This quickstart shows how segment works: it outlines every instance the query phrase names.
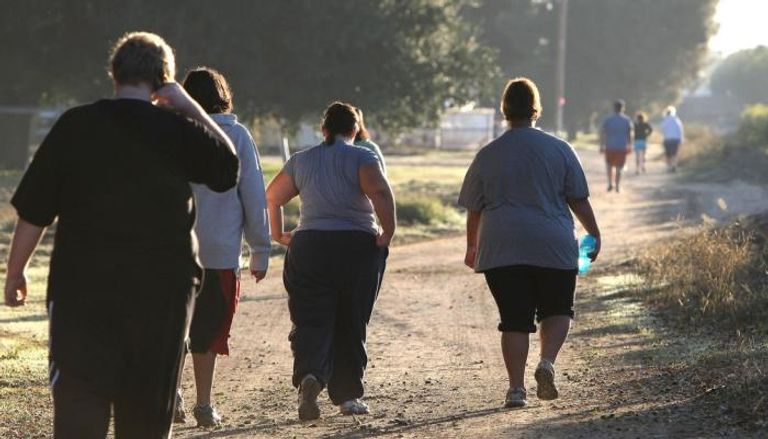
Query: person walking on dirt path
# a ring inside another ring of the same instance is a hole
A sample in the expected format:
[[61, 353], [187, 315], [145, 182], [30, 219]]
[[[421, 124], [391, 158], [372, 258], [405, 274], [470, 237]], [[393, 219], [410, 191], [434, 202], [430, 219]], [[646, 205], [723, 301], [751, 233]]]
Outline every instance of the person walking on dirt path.
[[605, 155], [606, 166], [608, 181], [608, 191], [616, 190], [616, 192], [620, 192], [620, 187], [621, 175], [626, 162], [626, 156], [631, 150], [632, 134], [633, 124], [631, 119], [624, 114], [624, 101], [618, 100], [614, 102], [614, 113], [604, 119], [600, 132], [600, 152]]
[[464, 264], [483, 274], [499, 309], [502, 353], [509, 378], [509, 386], [504, 404], [506, 408], [526, 406], [527, 395], [524, 378], [529, 346], [529, 335], [537, 330], [534, 318], [540, 323], [541, 357], [535, 373], [538, 398], [545, 400], [557, 399], [554, 364], [568, 333], [572, 317], [578, 252], [571, 210], [588, 232], [597, 239], [596, 248], [591, 256], [594, 261], [600, 250], [600, 233], [589, 200], [587, 181], [575, 151], [565, 141], [534, 128], [541, 111], [539, 93], [535, 84], [527, 78], [516, 78], [508, 82], [502, 97], [501, 110], [510, 127], [506, 132], [480, 150], [467, 171], [459, 196], [459, 204], [467, 209], [467, 246]]
[[19, 214], [8, 262], [4, 301], [11, 306], [23, 305], [26, 294], [25, 268], [46, 227], [58, 218], [51, 261], [46, 302], [50, 321], [50, 386], [53, 394], [55, 438], [106, 438], [112, 413], [115, 438], [169, 438], [178, 376], [195, 295], [202, 273], [197, 264], [193, 231], [195, 212], [190, 182], [204, 184], [216, 191], [226, 191], [237, 183], [238, 161], [231, 140], [175, 80], [175, 62], [172, 48], [158, 35], [138, 31], [124, 35], [113, 48], [109, 69], [116, 96], [68, 110], [59, 118], [35, 154], [11, 201]]
[[[320, 415], [317, 398], [323, 387], [327, 387], [330, 399], [344, 415], [367, 414], [370, 408], [361, 399], [364, 393], [363, 376], [367, 364], [366, 343], [367, 325], [382, 282], [389, 245], [396, 228], [394, 197], [377, 156], [371, 150], [353, 145], [353, 141], [359, 129], [359, 118], [353, 106], [335, 101], [325, 111], [322, 127], [325, 140], [322, 144], [293, 155], [268, 185], [267, 200], [273, 240], [289, 247], [284, 262], [283, 280], [289, 297], [288, 304], [293, 327], [289, 337], [294, 357], [292, 384], [298, 388], [298, 415], [301, 420], [317, 419]], [[298, 194], [301, 201], [299, 225], [293, 232], [284, 232], [282, 207]]]
[[670, 105], [665, 112], [665, 116], [659, 126], [663, 136], [663, 144], [668, 172], [677, 172], [678, 156], [679, 149], [684, 139], [684, 130], [682, 122], [676, 114], [676, 108]]
[[647, 122], [647, 118], [645, 114], [639, 111], [636, 115], [636, 120], [634, 126], [634, 149], [636, 160], [636, 174], [644, 173], [646, 172], [645, 163], [647, 144], [647, 139], [653, 131], [652, 126]]
[[[228, 340], [234, 315], [240, 296], [240, 260], [243, 236], [248, 244], [250, 253], [249, 270], [257, 282], [264, 278], [267, 271], [271, 246], [267, 216], [264, 181], [256, 145], [247, 128], [238, 122], [236, 115], [232, 113], [232, 93], [224, 76], [213, 68], [201, 67], [188, 72], [183, 82], [184, 88], [202, 107], [234, 143], [240, 163], [240, 178], [236, 187], [219, 194], [204, 185], [192, 184], [197, 207], [197, 220], [195, 229], [199, 242], [199, 257], [204, 270], [203, 285], [197, 298], [189, 336], [189, 347], [192, 354], [197, 399], [192, 413], [199, 427], [212, 427], [220, 424], [221, 418], [211, 401], [211, 395], [217, 355], [229, 355]], [[179, 390], [175, 415], [175, 422], [184, 422], [186, 417], [183, 399]]]
[[386, 166], [383, 154], [378, 144], [371, 140], [371, 136], [366, 127], [362, 110], [358, 107], [356, 110], [359, 120], [359, 130], [355, 138], [354, 144], [369, 149], [375, 153], [379, 159], [383, 172], [386, 176]]

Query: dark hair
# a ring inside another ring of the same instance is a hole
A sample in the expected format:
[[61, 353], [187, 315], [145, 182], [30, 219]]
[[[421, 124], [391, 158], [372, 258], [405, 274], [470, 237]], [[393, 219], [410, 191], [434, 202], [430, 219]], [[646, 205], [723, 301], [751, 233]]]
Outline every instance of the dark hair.
[[368, 140], [371, 138], [370, 134], [366, 127], [364, 122], [364, 118], [362, 110], [358, 107], [355, 108], [358, 119], [359, 129], [355, 138], [356, 142]]
[[642, 122], [645, 122], [647, 118], [644, 112], [637, 112], [636, 115], [636, 119]]
[[527, 120], [534, 121], [538, 119], [542, 110], [538, 88], [533, 81], [524, 77], [518, 77], [508, 81], [502, 96], [501, 109], [504, 116], [507, 121], [518, 120]]
[[232, 100], [232, 93], [228, 84], [224, 76], [215, 69], [207, 67], [198, 67], [188, 71], [183, 82], [183, 86], [192, 98], [196, 100], [207, 113], [226, 113], [231, 112], [233, 107]]
[[119, 85], [137, 85], [141, 83], [146, 83], [156, 90], [166, 83], [173, 81], [175, 74], [175, 60], [172, 48], [158, 35], [147, 32], [131, 32], [123, 35], [111, 49], [108, 72], [111, 78]]
[[624, 109], [625, 105], [625, 103], [623, 100], [619, 99], [615, 101], [614, 100], [613, 107], [615, 112], [620, 112]]
[[323, 119], [322, 126], [326, 131], [325, 143], [329, 145], [333, 144], [334, 140], [337, 135], [347, 135], [359, 128], [359, 119], [354, 106], [345, 103], [337, 101], [332, 103], [326, 108]]

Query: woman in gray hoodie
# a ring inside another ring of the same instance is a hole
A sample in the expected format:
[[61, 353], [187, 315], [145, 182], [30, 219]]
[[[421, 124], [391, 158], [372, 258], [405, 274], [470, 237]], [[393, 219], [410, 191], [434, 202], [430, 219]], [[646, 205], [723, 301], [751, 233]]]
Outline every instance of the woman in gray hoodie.
[[[238, 122], [236, 115], [232, 113], [232, 94], [224, 76], [214, 69], [203, 67], [188, 72], [183, 84], [188, 93], [206, 110], [232, 141], [241, 164], [239, 181], [236, 187], [224, 193], [216, 193], [201, 185], [192, 185], [197, 207], [197, 219], [195, 230], [199, 240], [199, 257], [205, 272], [202, 290], [197, 298], [190, 331], [190, 349], [193, 359], [197, 396], [193, 413], [199, 426], [209, 427], [219, 425], [221, 418], [211, 403], [211, 396], [216, 356], [229, 354], [228, 343], [229, 333], [239, 298], [239, 272], [242, 240], [244, 236], [250, 251], [249, 270], [257, 282], [265, 277], [268, 265], [270, 242], [263, 176], [255, 143], [246, 127]], [[180, 393], [175, 419], [181, 423], [186, 418]]]

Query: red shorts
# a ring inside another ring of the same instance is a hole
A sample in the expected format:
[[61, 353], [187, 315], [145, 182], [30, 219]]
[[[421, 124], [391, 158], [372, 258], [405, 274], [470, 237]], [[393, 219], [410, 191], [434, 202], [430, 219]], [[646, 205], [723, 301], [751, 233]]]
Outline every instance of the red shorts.
[[191, 353], [202, 353], [211, 352], [221, 355], [229, 355], [228, 340], [233, 319], [240, 297], [240, 288], [238, 270], [234, 269], [205, 269], [202, 288], [196, 300], [189, 336], [189, 345]]
[[607, 163], [612, 166], [620, 168], [624, 166], [626, 161], [627, 151], [625, 150], [609, 150], [611, 149], [605, 151], [605, 158]]

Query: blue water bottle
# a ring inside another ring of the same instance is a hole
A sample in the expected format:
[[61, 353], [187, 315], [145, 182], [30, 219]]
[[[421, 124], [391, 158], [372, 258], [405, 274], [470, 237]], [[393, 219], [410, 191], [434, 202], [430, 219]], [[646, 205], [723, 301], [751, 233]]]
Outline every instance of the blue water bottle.
[[578, 268], [579, 275], [583, 275], [587, 273], [591, 265], [591, 261], [590, 254], [594, 252], [596, 245], [596, 238], [588, 234], [583, 236], [580, 243], [579, 247]]

